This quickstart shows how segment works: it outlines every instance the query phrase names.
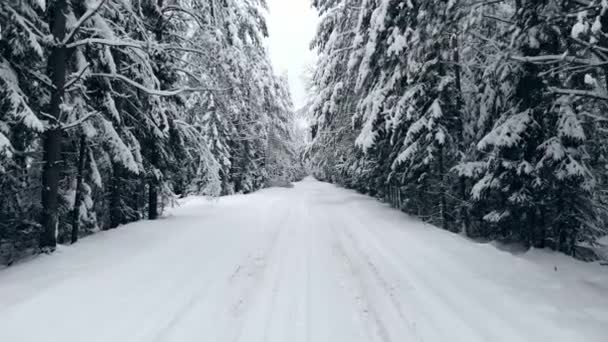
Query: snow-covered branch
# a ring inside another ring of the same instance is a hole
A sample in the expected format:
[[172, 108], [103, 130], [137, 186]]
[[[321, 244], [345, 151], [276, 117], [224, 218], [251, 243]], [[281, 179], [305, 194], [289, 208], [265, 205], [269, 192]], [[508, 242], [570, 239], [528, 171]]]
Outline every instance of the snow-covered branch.
[[118, 74], [100, 73], [93, 73], [89, 76], [94, 77], [100, 77], [119, 80], [132, 86], [150, 95], [154, 95], [158, 96], [167, 97], [178, 95], [186, 90], [182, 88], [173, 90], [164, 90], [152, 89], [145, 86], [123, 75]]
[[167, 45], [161, 45], [162, 48], [169, 51], [176, 51], [189, 52], [199, 54], [206, 56], [208, 56], [210, 52], [199, 49], [186, 47], [181, 46]]
[[570, 89], [566, 89], [554, 87], [550, 87], [549, 90], [550, 91], [556, 94], [569, 95], [575, 96], [592, 98], [605, 101], [608, 101], [608, 96], [592, 91], [584, 90]]
[[28, 69], [30, 68], [15, 65], [15, 67], [26, 72], [26, 73], [34, 78], [38, 81], [44, 86], [50, 89], [55, 89], [55, 87], [52, 83], [48, 76], [41, 74], [40, 73], [33, 70]]
[[61, 129], [66, 130], [76, 127], [80, 125], [88, 120], [93, 117], [99, 114], [99, 112], [95, 111], [93, 111], [82, 117], [72, 122], [64, 124], [61, 125]]
[[204, 24], [199, 16], [193, 12], [189, 10], [182, 7], [173, 5], [170, 5], [163, 8], [161, 12], [170, 12], [175, 11], [187, 14], [189, 16], [195, 20], [197, 22], [198, 26], [202, 28], [207, 27], [213, 28], [213, 26]]
[[98, 38], [88, 38], [81, 40], [77, 41], [67, 44], [66, 47], [73, 48], [84, 45], [95, 44], [118, 47], [128, 47], [140, 49], [144, 49], [145, 45], [141, 44], [140, 42], [134, 41], [114, 40]]
[[488, 14], [483, 14], [483, 17], [489, 19], [500, 22], [502, 22], [509, 25], [513, 25], [516, 24], [512, 21], [508, 19]]
[[126, 76], [118, 74], [98, 73], [94, 73], [90, 75], [93, 77], [101, 77], [119, 80], [128, 84], [150, 95], [165, 97], [169, 97], [178, 95], [183, 93], [190, 92], [215, 92], [226, 91], [230, 89], [217, 89], [201, 87], [183, 87], [175, 89], [167, 90], [152, 89], [132, 80]]
[[567, 62], [590, 66], [595, 67], [600, 67], [608, 65], [608, 61], [602, 62], [597, 62], [591, 59], [587, 59], [570, 56], [564, 54], [559, 55], [551, 55], [529, 56], [510, 56], [511, 59], [517, 61], [526, 63], [547, 64], [558, 63], [563, 62]]
[[31, 34], [35, 34], [39, 39], [45, 37], [45, 34], [40, 31], [32, 22], [20, 14], [13, 8], [3, 1], [0, 2], [0, 6], [4, 7], [9, 14], [13, 16], [13, 18], [9, 18], [9, 20], [14, 19], [15, 22], [19, 24]]
[[97, 12], [103, 5], [107, 0], [99, 0], [98, 4], [92, 7], [88, 10], [82, 16], [74, 25], [73, 29], [68, 33], [63, 41], [63, 45], [67, 45], [73, 38], [83, 24]]
[[58, 119], [55, 117], [49, 114], [42, 111], [39, 111], [38, 114], [43, 117], [49, 120], [50, 120], [51, 124], [55, 124], [58, 123]]
[[202, 83], [199, 77], [198, 77], [191, 72], [187, 70], [182, 68], [176, 67], [175, 70], [184, 74], [189, 77], [195, 81], [199, 83]]
[[90, 66], [91, 65], [87, 63], [84, 67], [72, 76], [73, 78], [68, 81], [65, 86], [65, 89], [68, 89], [73, 85], [80, 80], [86, 71]]

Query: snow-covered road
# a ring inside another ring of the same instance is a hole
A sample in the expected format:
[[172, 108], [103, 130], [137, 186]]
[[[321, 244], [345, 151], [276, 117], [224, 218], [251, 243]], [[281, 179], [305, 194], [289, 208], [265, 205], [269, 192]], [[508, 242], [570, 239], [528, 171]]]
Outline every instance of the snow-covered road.
[[269, 189], [250, 195], [226, 197], [214, 202], [193, 198], [166, 218], [155, 222], [141, 222], [86, 238], [73, 247], [62, 247], [55, 255], [40, 257], [0, 271], [0, 341], [104, 341], [111, 342], [210, 341], [278, 342], [439, 341], [589, 341], [608, 342], [608, 267], [581, 263], [563, 256], [540, 251], [515, 256], [489, 245], [470, 242], [462, 237], [423, 224], [362, 195], [307, 178], [292, 189]]

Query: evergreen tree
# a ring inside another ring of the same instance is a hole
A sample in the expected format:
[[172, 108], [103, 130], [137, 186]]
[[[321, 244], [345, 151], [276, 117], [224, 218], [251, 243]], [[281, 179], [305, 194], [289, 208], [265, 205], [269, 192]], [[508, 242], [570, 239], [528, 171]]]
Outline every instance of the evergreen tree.
[[529, 246], [546, 246], [575, 255], [577, 246], [593, 242], [605, 233], [605, 166], [603, 110], [606, 106], [605, 25], [608, 8], [604, 2], [514, 0], [497, 2], [461, 1], [368, 0], [364, 1], [314, 1], [322, 17], [314, 44], [321, 52], [313, 80], [311, 113], [317, 119], [312, 128], [314, 140], [306, 154], [314, 173], [321, 178], [348, 186], [378, 197], [401, 209], [453, 231], [463, 231], [469, 236], [524, 243]]
[[287, 144], [276, 149], [286, 152], [295, 132], [288, 129], [293, 123], [289, 94], [272, 70], [262, 42], [267, 33], [263, 13], [264, 1], [147, 1], [127, 2], [118, 0], [50, 1], [8, 0], [0, 3], [0, 191], [11, 200], [0, 204], [0, 254], [5, 262], [38, 249], [53, 250], [57, 242], [76, 242], [79, 236], [145, 218], [155, 219], [176, 195], [183, 196], [194, 193], [213, 196], [240, 191], [254, 191], [267, 184], [269, 170], [280, 170], [281, 175], [293, 179], [294, 175], [284, 170], [298, 167], [296, 158], [275, 158], [272, 165], [264, 163], [270, 140], [280, 137]]

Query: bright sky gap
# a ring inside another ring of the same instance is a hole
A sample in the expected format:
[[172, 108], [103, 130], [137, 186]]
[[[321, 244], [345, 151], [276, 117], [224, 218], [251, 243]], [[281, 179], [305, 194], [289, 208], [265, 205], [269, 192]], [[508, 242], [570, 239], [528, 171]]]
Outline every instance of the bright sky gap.
[[309, 47], [316, 31], [317, 15], [311, 4], [310, 0], [268, 0], [269, 13], [268, 18], [268, 24], [270, 36], [267, 41], [271, 59], [275, 67], [275, 71], [280, 75], [288, 75], [289, 84], [296, 109], [303, 106], [306, 98], [305, 84], [303, 77], [306, 66], [314, 64], [315, 54]]

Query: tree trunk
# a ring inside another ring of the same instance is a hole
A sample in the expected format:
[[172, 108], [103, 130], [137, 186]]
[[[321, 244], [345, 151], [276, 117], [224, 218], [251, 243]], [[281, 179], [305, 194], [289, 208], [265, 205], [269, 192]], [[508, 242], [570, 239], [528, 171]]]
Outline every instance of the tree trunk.
[[[454, 66], [455, 79], [456, 89], [458, 93], [457, 101], [458, 111], [460, 113], [459, 120], [460, 129], [459, 130], [459, 149], [464, 152], [467, 147], [463, 144], [466, 140], [464, 127], [465, 121], [462, 115], [463, 111], [461, 110], [463, 106], [462, 101], [462, 91], [461, 70], [459, 50], [458, 37], [454, 36], [452, 39], [452, 43]], [[466, 189], [466, 177], [459, 177], [459, 185], [461, 200], [464, 202], [460, 204], [460, 216], [462, 229], [468, 237], [469, 224], [468, 207], [467, 209], [468, 195]]]
[[118, 227], [123, 221], [123, 216], [121, 206], [121, 196], [120, 192], [121, 176], [121, 166], [116, 163], [112, 163], [112, 177], [110, 187], [110, 197], [109, 204], [110, 224], [108, 228], [111, 229]]
[[[460, 96], [462, 92], [461, 77], [461, 70], [458, 39], [456, 35], [455, 37], [452, 37], [452, 44], [454, 65], [455, 81], [456, 86], [458, 93], [458, 101], [460, 102], [461, 96]], [[459, 110], [460, 108], [460, 104], [459, 102]]]
[[[67, 50], [64, 46], [58, 45], [53, 47], [49, 58], [48, 71], [53, 87], [48, 112], [56, 121], [51, 123], [51, 127], [43, 134], [43, 149], [42, 196], [42, 215], [41, 219], [42, 231], [40, 238], [40, 247], [54, 249], [56, 245], [56, 234], [58, 223], [58, 189], [60, 174], [60, 167], [62, 132], [59, 123], [61, 116], [61, 108], [65, 90], [67, 59], [68, 55]], [[67, 0], [58, 0], [52, 8], [51, 18], [53, 37], [56, 43], [62, 42], [66, 34]]]
[[58, 187], [60, 175], [60, 170], [59, 166], [61, 149], [61, 131], [57, 129], [50, 129], [44, 133], [44, 154], [43, 161], [44, 163], [42, 177], [42, 219], [41, 217], [42, 233], [40, 239], [40, 247], [54, 249], [56, 246], [56, 233], [58, 226], [58, 219], [57, 215], [58, 203]]
[[86, 160], [86, 138], [84, 134], [80, 136], [79, 158], [78, 163], [77, 180], [76, 185], [74, 206], [72, 214], [72, 221], [71, 244], [77, 242], [78, 238], [79, 227], [80, 219], [80, 208], [82, 204], [83, 200], [83, 188], [82, 184], [83, 182], [84, 172]]
[[542, 206], [539, 210], [539, 224], [538, 224], [540, 228], [539, 235], [537, 243], [538, 243], [537, 248], [545, 248], [546, 246], [547, 239], [546, 238], [547, 233], [547, 229], [545, 221], [546, 217], [545, 212], [545, 210]]
[[440, 147], [439, 152], [439, 156], [438, 160], [439, 166], [439, 172], [440, 180], [439, 178], [440, 200], [440, 212], [442, 224], [442, 228], [446, 230], [449, 229], [447, 217], [447, 204], [445, 192], [446, 192], [445, 186], [444, 181], [445, 183], [444, 174], [444, 152], [443, 147]]
[[157, 185], [154, 179], [149, 182], [149, 196], [148, 219], [153, 220], [157, 219], [158, 217], [158, 194]]
[[470, 236], [469, 228], [470, 224], [469, 210], [468, 205], [468, 194], [466, 184], [466, 177], [459, 177], [459, 184], [461, 200], [465, 203], [461, 203], [460, 208], [461, 211], [462, 229], [466, 236]]
[[[158, 219], [158, 193], [157, 184], [158, 180], [155, 173], [152, 180], [151, 178], [148, 182], [148, 219], [153, 220]], [[155, 38], [158, 43], [161, 43], [163, 39], [163, 32], [165, 23], [164, 21], [163, 14], [159, 13], [154, 31], [155, 35]], [[153, 167], [156, 167], [158, 162], [158, 153], [156, 145], [152, 145], [152, 152], [151, 163]], [[157, 0], [156, 2], [158, 8], [162, 8], [164, 0]], [[163, 82], [161, 78], [161, 86]]]

